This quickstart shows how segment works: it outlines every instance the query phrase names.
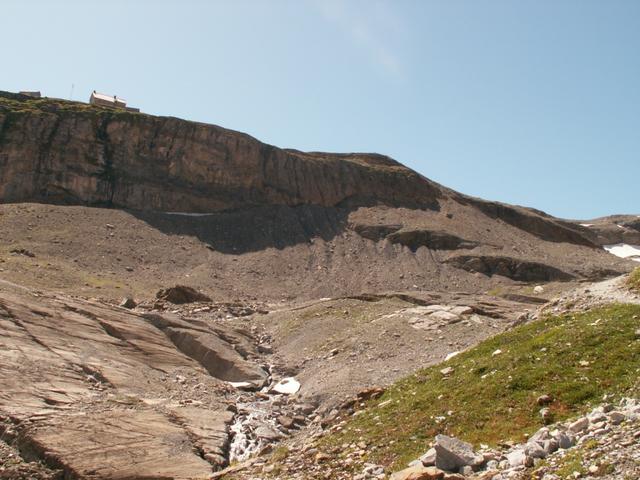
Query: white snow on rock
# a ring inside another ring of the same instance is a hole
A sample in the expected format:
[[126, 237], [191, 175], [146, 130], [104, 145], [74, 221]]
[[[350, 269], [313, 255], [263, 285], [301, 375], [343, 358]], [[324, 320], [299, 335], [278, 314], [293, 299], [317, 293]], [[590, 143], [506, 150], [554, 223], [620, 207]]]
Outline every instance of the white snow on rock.
[[272, 389], [272, 391], [283, 394], [295, 394], [300, 388], [300, 383], [293, 377], [286, 377], [279, 381]]
[[581, 225], [579, 226], [587, 227], [591, 227], [595, 224], [582, 223], [578, 225]]
[[612, 254], [622, 258], [627, 258], [636, 261], [640, 262], [640, 245], [632, 245], [621, 243], [617, 244], [604, 245], [603, 247], [606, 251]]
[[445, 362], [456, 356], [462, 352], [458, 351], [455, 351], [446, 355], [445, 359], [444, 360]]
[[227, 382], [229, 385], [237, 389], [248, 389], [255, 388], [254, 384], [250, 382], [240, 381], [242, 382]]

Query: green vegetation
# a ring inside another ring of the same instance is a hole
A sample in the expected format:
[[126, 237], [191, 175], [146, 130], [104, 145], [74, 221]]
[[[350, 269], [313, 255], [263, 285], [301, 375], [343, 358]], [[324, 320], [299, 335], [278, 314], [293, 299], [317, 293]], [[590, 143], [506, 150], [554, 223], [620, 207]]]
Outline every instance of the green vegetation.
[[574, 478], [574, 472], [579, 472], [582, 477], [587, 473], [587, 469], [583, 466], [582, 459], [585, 452], [580, 449], [576, 449], [571, 451], [561, 459], [559, 464], [557, 465], [557, 469], [554, 473], [563, 479]]
[[635, 291], [639, 293], [640, 293], [640, 267], [638, 267], [631, 273], [627, 282], [630, 288]]
[[124, 117], [129, 118], [145, 115], [137, 112], [132, 112], [121, 109], [108, 108], [77, 101], [71, 101], [55, 98], [34, 98], [24, 97], [6, 92], [0, 92], [0, 113], [15, 115], [26, 114], [59, 114], [71, 113], [75, 114], [84, 113], [88, 113], [92, 115], [107, 115], [111, 117], [118, 118]]
[[[579, 472], [581, 476], [586, 475], [589, 462], [585, 462], [585, 458], [588, 458], [588, 452], [598, 447], [598, 442], [593, 439], [567, 452], [564, 456], [554, 459], [554, 463], [555, 467], [554, 474], [562, 479], [571, 480], [575, 479], [574, 472]], [[598, 470], [590, 475], [598, 477], [614, 474], [614, 467], [609, 463], [605, 462], [595, 464]], [[550, 464], [544, 460], [539, 466], [538, 471], [542, 470]]]
[[[476, 444], [483, 443], [493, 445], [505, 440], [524, 441], [524, 433], [532, 433], [543, 425], [537, 398], [543, 394], [552, 395], [555, 400], [549, 407], [555, 420], [562, 420], [586, 410], [590, 404], [600, 403], [604, 394], [616, 396], [637, 394], [640, 365], [640, 342], [634, 336], [640, 324], [640, 306], [626, 305], [612, 305], [587, 312], [548, 317], [519, 327], [490, 339], [442, 364], [424, 369], [394, 385], [379, 399], [368, 403], [366, 409], [351, 418], [341, 431], [328, 436], [322, 442], [326, 448], [363, 440], [374, 446], [368, 459], [398, 469], [424, 452], [436, 434], [446, 433]], [[452, 374], [444, 375], [440, 372], [445, 366], [454, 368]]]

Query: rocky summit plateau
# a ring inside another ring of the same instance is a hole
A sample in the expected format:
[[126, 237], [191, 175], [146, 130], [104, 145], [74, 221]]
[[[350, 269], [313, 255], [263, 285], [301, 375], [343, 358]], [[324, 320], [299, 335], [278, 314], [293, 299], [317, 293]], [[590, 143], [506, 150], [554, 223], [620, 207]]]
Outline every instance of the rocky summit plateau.
[[212, 125], [75, 102], [0, 92], [0, 479], [365, 479], [640, 478], [639, 440], [640, 302], [640, 216], [618, 215], [590, 220], [562, 220], [534, 209], [469, 197], [432, 181], [387, 156], [377, 154], [305, 152], [269, 146], [245, 134]]

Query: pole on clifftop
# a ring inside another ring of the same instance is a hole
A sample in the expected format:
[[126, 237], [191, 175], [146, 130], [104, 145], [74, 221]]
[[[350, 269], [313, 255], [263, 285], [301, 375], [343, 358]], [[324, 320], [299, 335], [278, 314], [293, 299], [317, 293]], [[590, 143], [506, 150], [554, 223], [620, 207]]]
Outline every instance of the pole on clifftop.
[[70, 94], [69, 100], [72, 100], [73, 96], [74, 86], [73, 82], [72, 84]]

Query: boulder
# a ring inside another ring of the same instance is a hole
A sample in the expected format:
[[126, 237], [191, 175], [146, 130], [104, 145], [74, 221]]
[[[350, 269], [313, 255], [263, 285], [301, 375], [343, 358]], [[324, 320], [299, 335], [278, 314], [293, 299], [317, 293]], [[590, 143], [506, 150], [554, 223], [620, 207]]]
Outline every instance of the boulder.
[[435, 464], [438, 468], [449, 471], [456, 472], [462, 467], [467, 466], [480, 466], [484, 461], [483, 456], [475, 453], [471, 444], [467, 443], [455, 438], [444, 435], [436, 435], [436, 443], [434, 447], [436, 454]]
[[472, 308], [468, 306], [454, 306], [450, 311], [455, 314], [458, 315], [469, 315], [473, 313], [473, 308]]
[[510, 467], [528, 466], [533, 463], [531, 458], [526, 455], [525, 449], [519, 448], [507, 454], [506, 456]]
[[156, 295], [156, 298], [175, 304], [182, 304], [198, 302], [211, 302], [211, 298], [204, 294], [194, 289], [194, 288], [182, 285], [175, 285], [177, 286], [159, 290]]
[[551, 395], [545, 394], [540, 396], [539, 396], [536, 401], [538, 405], [543, 406], [547, 405], [553, 402], [553, 398]]
[[266, 425], [260, 425], [254, 432], [257, 438], [262, 439], [268, 441], [274, 441], [278, 440], [284, 436], [274, 428], [272, 428]]
[[583, 431], [587, 429], [589, 425], [589, 419], [585, 417], [582, 417], [571, 423], [568, 428], [568, 431], [572, 433], [578, 433]]
[[626, 418], [625, 414], [619, 411], [612, 411], [607, 415], [609, 420], [613, 425], [617, 425], [623, 422]]
[[278, 423], [287, 429], [291, 429], [295, 427], [295, 422], [293, 418], [283, 415], [279, 415], [277, 418]]
[[558, 443], [559, 448], [563, 449], [567, 449], [572, 447], [574, 443], [574, 439], [570, 436], [563, 432], [557, 431], [552, 432], [553, 437]]
[[437, 468], [433, 467], [427, 467], [418, 465], [416, 466], [410, 467], [395, 473], [390, 476], [389, 480], [440, 480], [444, 479], [445, 473]]
[[544, 440], [542, 447], [545, 452], [546, 456], [558, 450], [559, 446], [559, 442], [554, 439]]
[[120, 306], [124, 308], [131, 309], [135, 308], [137, 306], [137, 302], [131, 297], [127, 297], [123, 298], [119, 305]]
[[551, 438], [551, 435], [548, 428], [547, 427], [543, 427], [540, 429], [529, 438], [529, 443], [534, 442], [542, 443], [543, 442]]
[[374, 386], [361, 391], [356, 395], [357, 400], [361, 402], [379, 398], [384, 394], [386, 388], [379, 386]]
[[525, 453], [528, 457], [535, 458], [545, 458], [547, 454], [541, 445], [536, 442], [530, 442], [525, 445], [524, 449]]
[[590, 423], [595, 424], [603, 422], [606, 422], [607, 418], [607, 417], [602, 411], [596, 410], [595, 411], [588, 415], [587, 417]]
[[431, 448], [424, 454], [419, 458], [419, 461], [425, 466], [434, 466], [436, 463], [437, 456], [437, 452], [435, 448]]
[[452, 367], [447, 367], [445, 368], [440, 370], [441, 374], [445, 376], [447, 376], [453, 373], [454, 372], [454, 368]]

